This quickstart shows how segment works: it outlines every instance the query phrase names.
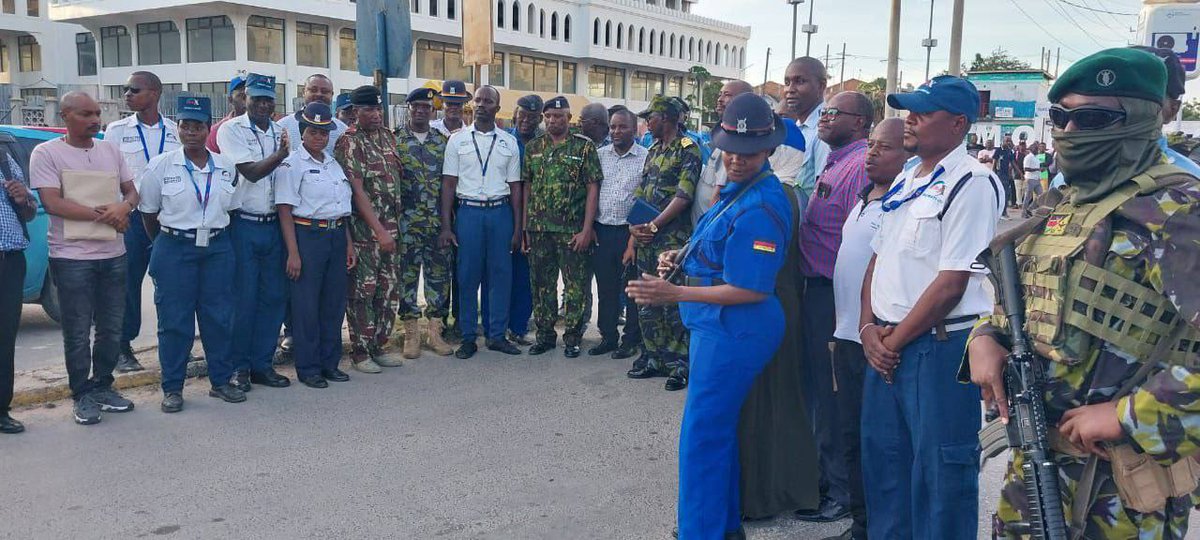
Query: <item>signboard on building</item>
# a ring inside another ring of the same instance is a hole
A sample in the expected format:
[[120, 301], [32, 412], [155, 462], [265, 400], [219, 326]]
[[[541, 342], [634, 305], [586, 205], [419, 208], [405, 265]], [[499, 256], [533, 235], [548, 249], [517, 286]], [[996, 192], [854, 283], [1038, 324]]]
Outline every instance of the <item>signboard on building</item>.
[[1190, 79], [1200, 76], [1197, 60], [1200, 55], [1200, 3], [1179, 1], [1181, 2], [1158, 2], [1144, 6], [1139, 16], [1137, 43], [1148, 46], [1171, 50], [1178, 56]]
[[1000, 119], [1009, 119], [1014, 117], [1014, 107], [996, 107], [994, 114], [995, 118]]

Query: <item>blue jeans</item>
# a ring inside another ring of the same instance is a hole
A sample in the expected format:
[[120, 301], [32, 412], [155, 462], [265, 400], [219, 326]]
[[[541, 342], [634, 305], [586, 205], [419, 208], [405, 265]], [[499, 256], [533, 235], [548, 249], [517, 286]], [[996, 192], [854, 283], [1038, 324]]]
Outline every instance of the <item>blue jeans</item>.
[[[530, 317], [533, 310], [530, 270], [527, 256], [523, 253], [512, 253], [512, 275], [509, 308], [508, 327], [515, 335], [522, 336], [528, 333]], [[481, 294], [482, 323], [485, 329], [489, 327], [489, 294]], [[485, 273], [482, 283], [483, 291], [489, 291], [489, 277]]]
[[164, 393], [181, 392], [184, 386], [188, 357], [193, 345], [197, 320], [204, 350], [210, 384], [215, 387], [227, 384], [234, 373], [231, 356], [235, 293], [234, 288], [235, 256], [230, 234], [227, 230], [210, 239], [209, 247], [196, 247], [194, 239], [181, 238], [162, 233], [157, 235], [151, 253], [149, 271], [155, 287], [154, 297], [158, 315], [159, 358], [162, 369], [162, 389]]
[[293, 353], [298, 378], [319, 375], [321, 371], [337, 368], [342, 355], [342, 324], [346, 312], [348, 288], [348, 273], [346, 264], [347, 240], [345, 228], [325, 229], [296, 226], [296, 242], [302, 265], [299, 279], [290, 282], [290, 301], [293, 338]]
[[[120, 336], [124, 307], [127, 263], [123, 255], [116, 258], [93, 260], [50, 259], [50, 269], [61, 300], [61, 322], [64, 344], [65, 360], [72, 397], [78, 399], [94, 389], [111, 387], [120, 346]], [[94, 344], [91, 342], [93, 323], [95, 328]]]
[[286, 277], [284, 271], [285, 258], [281, 233], [278, 222], [260, 223], [248, 221], [235, 216], [231, 218], [232, 240], [237, 261], [234, 285], [236, 294], [233, 339], [233, 365], [236, 370], [265, 372], [271, 369], [273, 354], [277, 344], [286, 308]]
[[455, 225], [459, 248], [457, 255], [457, 281], [459, 285], [459, 309], [458, 318], [465, 343], [474, 341], [478, 333], [478, 295], [485, 272], [491, 281], [491, 286], [483, 291], [489, 298], [489, 313], [486, 331], [488, 339], [503, 339], [508, 326], [512, 279], [511, 243], [514, 231], [512, 209], [508, 203], [494, 208], [482, 208], [460, 205], [457, 209]]
[[891, 384], [887, 384], [875, 370], [868, 369], [865, 377], [861, 427], [863, 482], [867, 506], [869, 538], [958, 539], [977, 538], [979, 455], [977, 433], [981, 426], [980, 392], [977, 386], [957, 382], [956, 376], [964, 354], [969, 328], [949, 333], [948, 340], [939, 342], [932, 334], [926, 334], [904, 347]]
[[141, 213], [135, 210], [130, 216], [130, 226], [123, 236], [126, 249], [126, 258], [128, 266], [126, 278], [124, 312], [121, 339], [121, 343], [129, 343], [140, 335], [141, 321], [141, 295], [143, 282], [147, 272], [151, 254], [151, 241], [142, 224]]

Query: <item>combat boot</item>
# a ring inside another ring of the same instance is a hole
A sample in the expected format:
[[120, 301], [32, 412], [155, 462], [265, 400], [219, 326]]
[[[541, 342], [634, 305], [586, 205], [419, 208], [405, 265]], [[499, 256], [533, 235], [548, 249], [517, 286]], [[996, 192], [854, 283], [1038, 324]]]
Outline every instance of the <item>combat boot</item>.
[[415, 359], [420, 356], [421, 342], [421, 337], [417, 318], [403, 321], [404, 336], [403, 353], [404, 358], [409, 359]]
[[450, 356], [454, 351], [452, 346], [444, 340], [442, 335], [444, 328], [441, 320], [435, 318], [427, 321], [428, 347], [436, 354], [443, 356]]

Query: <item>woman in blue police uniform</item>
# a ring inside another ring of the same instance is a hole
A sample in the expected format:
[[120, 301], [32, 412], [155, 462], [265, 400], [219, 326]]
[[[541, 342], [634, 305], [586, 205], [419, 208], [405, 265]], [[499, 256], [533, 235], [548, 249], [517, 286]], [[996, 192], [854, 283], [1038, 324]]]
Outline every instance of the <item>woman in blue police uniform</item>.
[[346, 219], [351, 213], [351, 186], [341, 166], [325, 150], [335, 126], [331, 109], [325, 103], [315, 102], [307, 105], [300, 115], [299, 127], [303, 150], [291, 154], [280, 166], [275, 197], [287, 253], [286, 272], [290, 282], [293, 353], [298, 378], [305, 385], [316, 388], [327, 388], [327, 379], [345, 380], [349, 377], [337, 368], [342, 355], [341, 329], [347, 302], [348, 270], [354, 266], [355, 260]]
[[219, 154], [209, 152], [205, 144], [211, 125], [209, 98], [180, 96], [177, 117], [182, 148], [159, 155], [149, 162], [140, 181], [140, 210], [147, 233], [153, 241], [148, 271], [154, 282], [158, 322], [159, 355], [162, 370], [163, 410], [169, 414], [183, 409], [182, 393], [188, 356], [191, 350], [198, 321], [212, 388], [208, 395], [233, 403], [245, 401], [245, 394], [229, 383], [233, 371], [230, 348], [233, 325], [235, 255], [228, 233], [229, 213], [234, 207], [236, 169], [233, 163]]
[[661, 276], [676, 271], [675, 260], [682, 260], [682, 285], [649, 275], [628, 284], [627, 294], [641, 305], [679, 302], [683, 321], [691, 333], [689, 354], [692, 361], [690, 387], [685, 405], [680, 438], [680, 479], [678, 509], [678, 537], [683, 540], [745, 538], [741, 530], [737, 441], [737, 426], [741, 407], [755, 379], [779, 346], [784, 329], [784, 313], [774, 293], [777, 273], [782, 266], [792, 230], [792, 210], [786, 193], [767, 160], [788, 134], [782, 120], [761, 97], [745, 93], [731, 101], [711, 139], [722, 152], [729, 183], [721, 190], [720, 201], [703, 216], [683, 252], [668, 251], [659, 256]]

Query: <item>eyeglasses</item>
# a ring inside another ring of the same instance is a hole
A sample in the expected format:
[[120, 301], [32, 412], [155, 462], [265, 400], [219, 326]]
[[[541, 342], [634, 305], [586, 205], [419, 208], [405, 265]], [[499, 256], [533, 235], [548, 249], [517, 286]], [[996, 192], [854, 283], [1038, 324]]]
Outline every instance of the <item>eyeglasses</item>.
[[131, 86], [123, 86], [123, 93], [131, 94], [132, 95], [136, 95], [144, 89], [140, 88]]
[[1065, 129], [1067, 125], [1073, 123], [1078, 130], [1097, 130], [1106, 128], [1125, 120], [1127, 116], [1125, 111], [1097, 107], [1085, 106], [1069, 109], [1056, 105], [1052, 105], [1049, 110], [1049, 116], [1052, 123], [1057, 129]]
[[824, 117], [828, 117], [834, 120], [843, 115], [859, 117], [865, 116], [864, 115], [843, 110], [836, 108], [827, 108], [822, 111], [821, 116]]

